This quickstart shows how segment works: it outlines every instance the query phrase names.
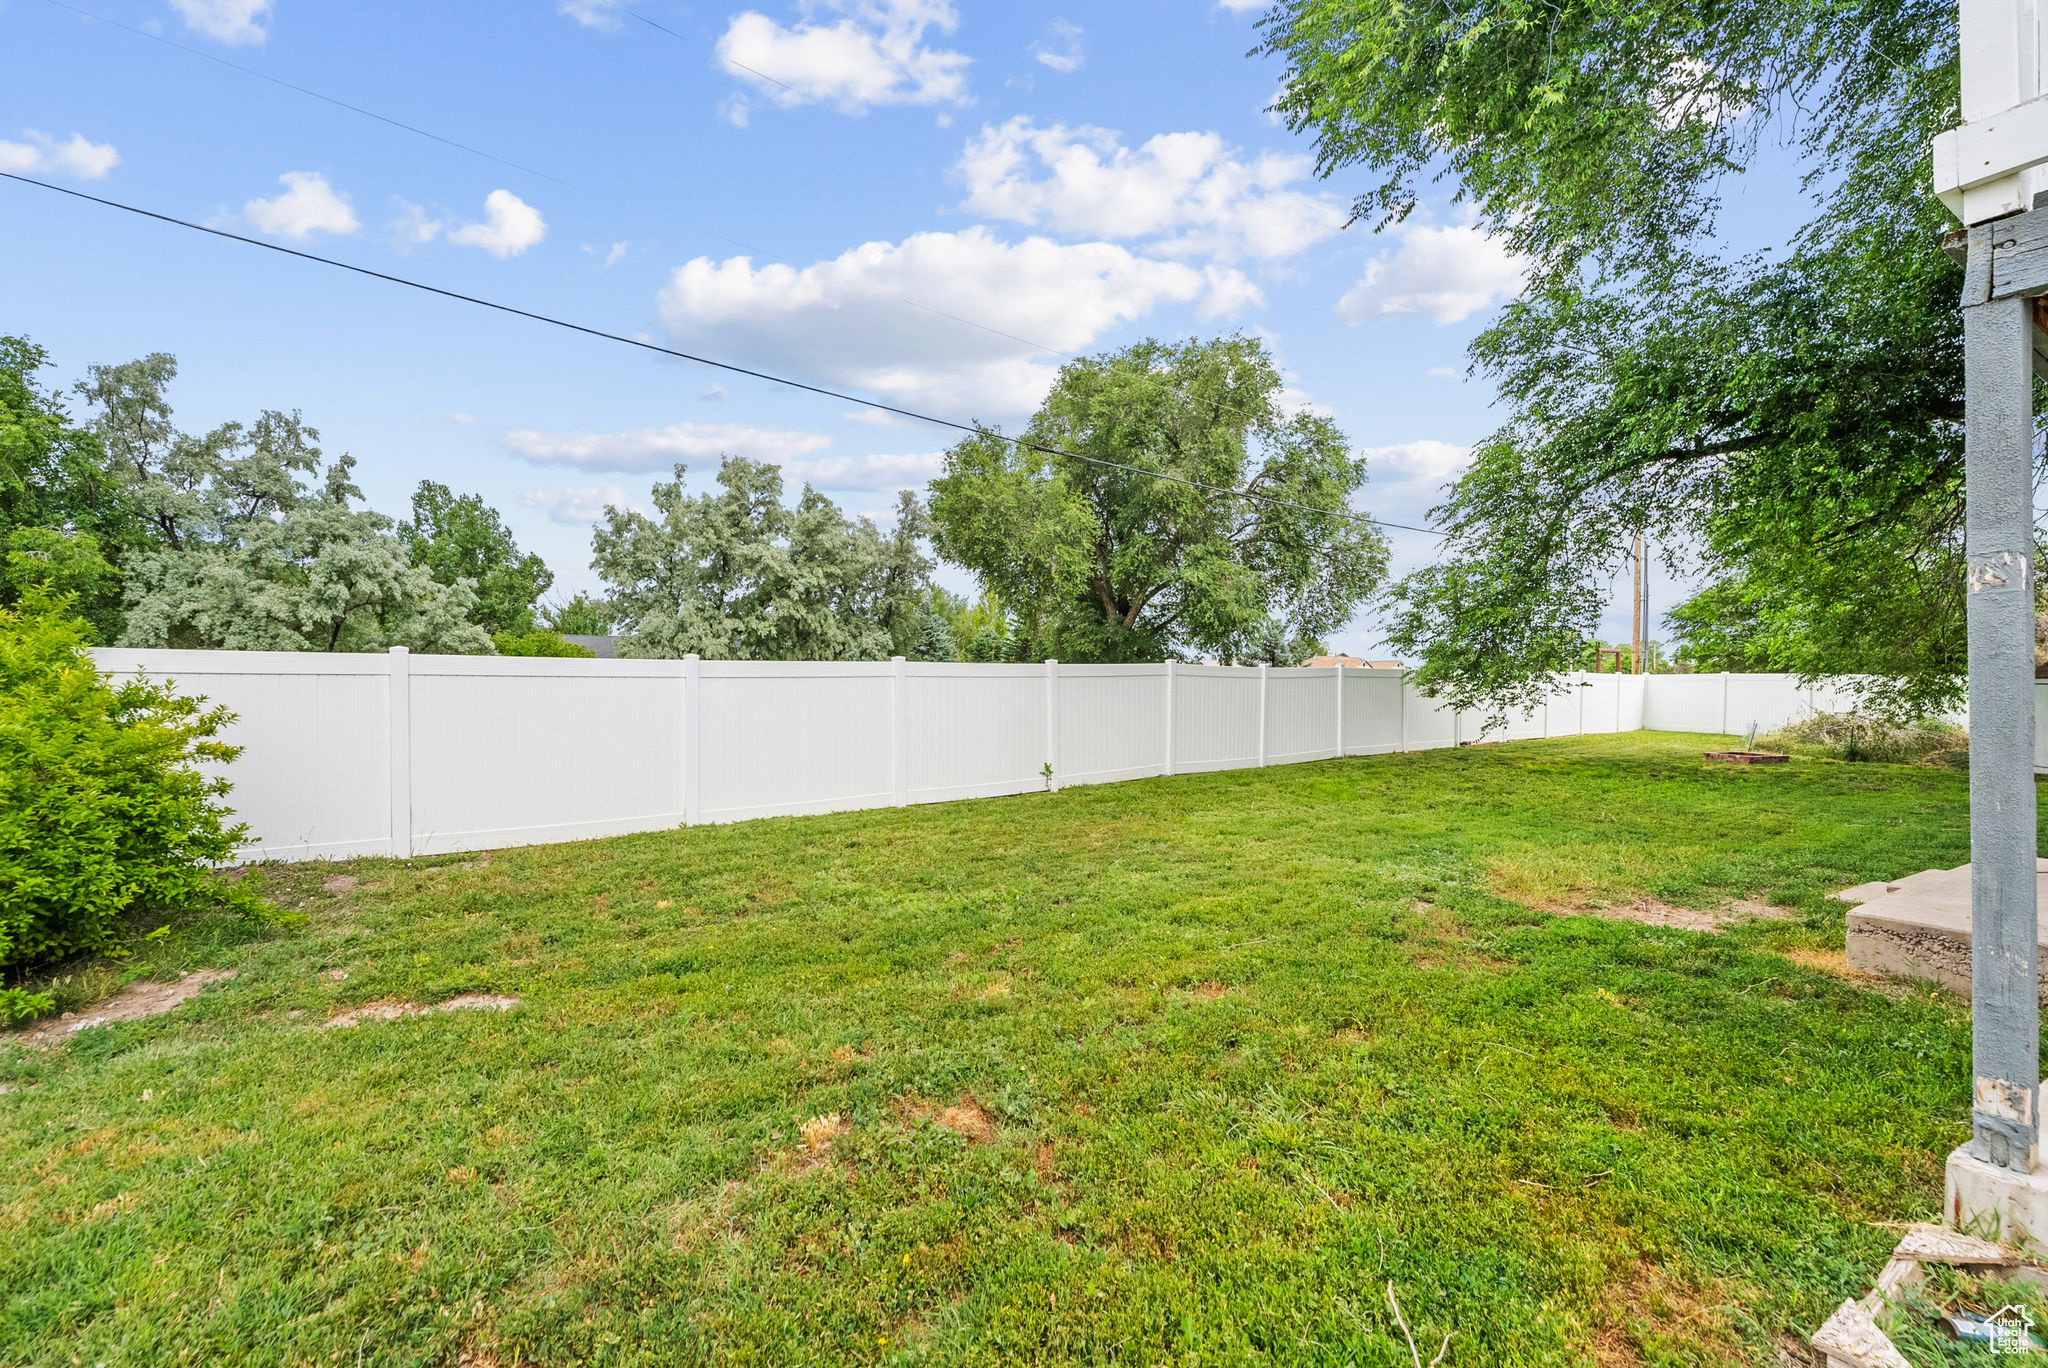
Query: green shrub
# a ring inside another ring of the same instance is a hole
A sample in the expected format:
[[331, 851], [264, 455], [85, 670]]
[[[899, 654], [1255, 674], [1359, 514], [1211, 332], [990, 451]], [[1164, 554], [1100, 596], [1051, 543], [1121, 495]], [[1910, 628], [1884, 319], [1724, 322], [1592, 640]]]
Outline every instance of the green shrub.
[[1757, 748], [1819, 758], [1962, 769], [1968, 766], [1968, 733], [1964, 728], [1935, 720], [1901, 722], [1861, 713], [1820, 714], [1791, 723], [1757, 740]]
[[72, 600], [33, 590], [16, 605], [0, 608], [0, 1023], [49, 1010], [49, 998], [19, 987], [23, 971], [77, 954], [120, 953], [138, 915], [227, 903], [253, 913], [262, 907], [253, 894], [214, 878], [208, 866], [229, 859], [246, 833], [221, 800], [230, 785], [196, 762], [231, 760], [239, 751], [215, 738], [233, 716], [148, 682], [115, 683], [100, 675], [86, 650], [89, 628], [69, 613]]
[[524, 633], [498, 632], [492, 634], [492, 641], [498, 653], [503, 656], [536, 657], [595, 658], [595, 652], [577, 643], [568, 641], [558, 632], [542, 629]]

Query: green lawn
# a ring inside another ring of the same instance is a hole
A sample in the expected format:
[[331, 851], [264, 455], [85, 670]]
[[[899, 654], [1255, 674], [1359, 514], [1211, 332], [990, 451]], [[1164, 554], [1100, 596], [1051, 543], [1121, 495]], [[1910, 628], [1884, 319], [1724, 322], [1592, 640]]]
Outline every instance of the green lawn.
[[[0, 1048], [0, 1363], [874, 1363], [1407, 1364], [1386, 1300], [1391, 1279], [1427, 1359], [1447, 1330], [1454, 1364], [1776, 1362], [1776, 1344], [1868, 1287], [1904, 1221], [1937, 1215], [1943, 1157], [1967, 1132], [1969, 1024], [1954, 998], [1845, 979], [1832, 888], [1966, 859], [1965, 776], [1927, 769], [1803, 762], [1779, 769], [1704, 768], [1699, 738], [1635, 734], [1351, 760], [940, 806], [763, 822], [437, 860], [269, 868], [255, 877], [303, 922], [260, 930], [212, 920], [177, 927], [120, 972], [237, 971], [170, 1016], [91, 1030], [52, 1050]], [[1762, 898], [1794, 913], [1716, 934], [1542, 911], [1642, 897], [1689, 909]], [[520, 1005], [321, 1029], [328, 1017], [379, 999], [431, 1004], [465, 993], [517, 994]], [[103, 968], [59, 984], [75, 1000], [111, 981]]]

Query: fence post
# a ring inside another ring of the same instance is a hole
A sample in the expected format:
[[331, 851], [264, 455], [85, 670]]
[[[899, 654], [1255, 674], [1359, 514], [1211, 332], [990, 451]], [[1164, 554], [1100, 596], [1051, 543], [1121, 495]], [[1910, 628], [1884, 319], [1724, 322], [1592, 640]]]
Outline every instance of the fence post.
[[697, 654], [691, 653], [683, 657], [683, 707], [682, 765], [685, 826], [692, 826], [701, 822], [701, 785], [703, 762], [701, 741], [703, 706], [701, 660]]
[[410, 672], [408, 647], [394, 646], [388, 652], [389, 677], [388, 718], [390, 799], [389, 810], [389, 843], [391, 856], [405, 858], [412, 855], [410, 800]]
[[1406, 670], [1397, 670], [1397, 694], [1396, 701], [1397, 723], [1397, 753], [1406, 753], [1406, 708], [1408, 681]]
[[1268, 666], [1264, 661], [1258, 665], [1258, 689], [1257, 766], [1264, 767], [1267, 762], [1267, 724]]
[[906, 806], [908, 802], [908, 729], [907, 670], [905, 656], [892, 656], [891, 723], [892, 738], [891, 753], [892, 801], [895, 806]]
[[1730, 673], [1725, 670], [1722, 674], [1721, 718], [1722, 722], [1721, 731], [1724, 735], [1731, 730], [1729, 712], [1730, 680]]
[[1337, 758], [1342, 758], [1345, 753], [1343, 736], [1344, 726], [1344, 699], [1345, 667], [1340, 660], [1335, 668], [1336, 688], [1335, 724], [1336, 728], [1334, 751]]
[[1162, 774], [1168, 776], [1175, 775], [1175, 741], [1174, 718], [1176, 673], [1173, 659], [1166, 659], [1164, 663], [1165, 696], [1164, 719], [1164, 750], [1165, 756]]
[[1062, 773], [1060, 746], [1058, 692], [1059, 688], [1059, 661], [1049, 658], [1044, 662], [1045, 676], [1045, 729], [1044, 744], [1046, 764], [1050, 769], [1047, 791], [1057, 791], [1061, 785]]

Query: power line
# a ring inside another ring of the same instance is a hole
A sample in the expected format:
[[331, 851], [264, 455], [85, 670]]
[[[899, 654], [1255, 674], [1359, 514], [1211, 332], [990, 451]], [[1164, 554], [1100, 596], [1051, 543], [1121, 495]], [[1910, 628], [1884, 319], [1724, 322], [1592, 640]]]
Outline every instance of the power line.
[[59, 0], [45, 0], [51, 5], [88, 19], [119, 29], [186, 54], [270, 83], [358, 115], [566, 187], [569, 183], [540, 170], [281, 78], [269, 74], [149, 31]]
[[1073, 452], [1006, 435], [980, 425], [948, 419], [761, 370], [677, 349], [328, 257], [203, 224], [11, 172], [0, 172], [3, 178], [137, 216], [551, 326], [746, 377], [972, 435], [987, 435], [1023, 450], [1166, 481], [1251, 502], [1380, 527], [1446, 537], [1442, 531], [1383, 520], [1365, 514], [1321, 508]]
[[[693, 42], [687, 35], [660, 23], [615, 0], [604, 0], [607, 7], [627, 17], [680, 41]], [[726, 63], [796, 95], [802, 94], [792, 86], [728, 56], [721, 59]]]

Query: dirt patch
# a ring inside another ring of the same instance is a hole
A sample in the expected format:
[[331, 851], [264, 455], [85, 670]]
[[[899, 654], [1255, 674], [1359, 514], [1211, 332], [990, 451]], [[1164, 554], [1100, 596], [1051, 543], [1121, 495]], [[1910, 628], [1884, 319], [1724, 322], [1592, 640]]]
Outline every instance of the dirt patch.
[[[1898, 998], [1911, 997], [1914, 991], [1913, 985], [1874, 972], [1849, 965], [1844, 949], [1799, 946], [1780, 947], [1774, 952], [1794, 964], [1829, 975], [1861, 988]], [[1965, 963], [1963, 972], [1966, 979], [1969, 967]]]
[[335, 1016], [324, 1023], [323, 1029], [353, 1028], [366, 1021], [384, 1021], [416, 1016], [463, 1010], [480, 1010], [509, 1011], [521, 1001], [517, 996], [490, 994], [464, 994], [437, 1004], [424, 1005], [387, 999], [368, 1003]]
[[355, 891], [359, 884], [359, 878], [354, 875], [338, 875], [325, 880], [321, 885], [322, 891], [331, 894], [344, 894]]
[[940, 1126], [962, 1136], [971, 1143], [987, 1143], [994, 1135], [994, 1117], [970, 1095], [963, 1094], [959, 1103], [939, 1111], [935, 1119]]
[[1186, 991], [1190, 998], [1206, 1001], [1213, 1001], [1229, 993], [1230, 988], [1219, 981], [1212, 979], [1190, 987]]
[[139, 1020], [173, 1011], [210, 984], [234, 978], [232, 970], [200, 970], [186, 973], [173, 982], [133, 982], [114, 995], [80, 1012], [69, 1013], [29, 1028], [11, 1037], [13, 1043], [33, 1048], [48, 1048], [81, 1031], [111, 1023]]
[[1643, 1258], [1631, 1266], [1617, 1270], [1604, 1295], [1600, 1322], [1592, 1337], [1595, 1361], [1603, 1368], [1631, 1368], [1651, 1361], [1666, 1362], [1675, 1349], [1706, 1350], [1712, 1358], [1734, 1361], [1738, 1347], [1727, 1323], [1725, 1307], [1709, 1305], [1694, 1285], [1651, 1261]]
[[1537, 909], [1559, 915], [1587, 915], [1609, 920], [1631, 921], [1644, 925], [1717, 933], [1729, 927], [1762, 920], [1785, 920], [1794, 915], [1790, 910], [1755, 900], [1736, 901], [1714, 910], [1681, 908], [1647, 896], [1640, 896], [1624, 903], [1589, 902], [1576, 905], [1544, 907]]

